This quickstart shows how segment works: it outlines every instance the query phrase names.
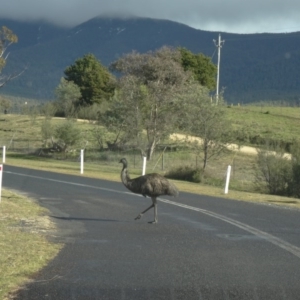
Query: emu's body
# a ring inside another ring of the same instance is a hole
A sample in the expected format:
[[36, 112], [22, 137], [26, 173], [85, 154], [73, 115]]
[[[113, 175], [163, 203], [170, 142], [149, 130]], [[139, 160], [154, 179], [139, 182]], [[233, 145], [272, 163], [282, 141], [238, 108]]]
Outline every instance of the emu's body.
[[123, 168], [121, 172], [121, 179], [123, 183], [128, 189], [134, 193], [140, 194], [146, 197], [146, 196], [151, 197], [152, 201], [152, 205], [138, 215], [134, 220], [140, 219], [145, 212], [154, 207], [154, 221], [149, 223], [158, 223], [157, 214], [157, 197], [164, 195], [177, 196], [179, 192], [175, 185], [167, 180], [166, 178], [156, 173], [148, 174], [132, 179], [129, 177], [127, 166], [128, 166], [127, 161], [124, 157], [119, 162], [123, 164]]

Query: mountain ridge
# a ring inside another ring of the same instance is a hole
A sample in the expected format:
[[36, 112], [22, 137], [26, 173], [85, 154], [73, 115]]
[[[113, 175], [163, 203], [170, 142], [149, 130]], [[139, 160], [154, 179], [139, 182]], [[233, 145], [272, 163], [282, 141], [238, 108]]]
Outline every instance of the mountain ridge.
[[[0, 26], [4, 25], [13, 30], [19, 38], [19, 43], [9, 48], [10, 55], [3, 73], [15, 72], [27, 65], [28, 67], [25, 73], [1, 89], [1, 93], [48, 100], [54, 98], [54, 90], [63, 75], [63, 70], [77, 59], [88, 53], [93, 53], [106, 66], [123, 55], [134, 50], [142, 53], [160, 48], [165, 45], [175, 47], [184, 47], [195, 53], [202, 53], [212, 58], [213, 62], [217, 63], [217, 49], [212, 40], [218, 38], [218, 32], [212, 32], [195, 29], [183, 24], [166, 20], [146, 18], [111, 18], [97, 17], [71, 28], [60, 27], [44, 22], [18, 22], [0, 18]], [[222, 32], [222, 40], [226, 40], [221, 50], [220, 87], [225, 87], [224, 94], [225, 100], [231, 103], [242, 103], [265, 100], [287, 99], [289, 101], [299, 101], [300, 87], [298, 83], [298, 67], [300, 63], [300, 38], [300, 32], [285, 34], [235, 34]]]

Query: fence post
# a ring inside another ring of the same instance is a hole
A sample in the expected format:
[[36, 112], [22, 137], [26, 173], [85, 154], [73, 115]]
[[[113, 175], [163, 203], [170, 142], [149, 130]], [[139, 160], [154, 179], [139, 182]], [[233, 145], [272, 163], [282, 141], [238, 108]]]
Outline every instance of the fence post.
[[80, 170], [80, 174], [83, 174], [84, 170], [84, 151], [82, 148], [80, 156], [80, 167], [81, 165]]
[[228, 194], [228, 192], [229, 185], [230, 179], [231, 167], [232, 166], [228, 165], [226, 179], [226, 181], [224, 193], [227, 194]]
[[142, 175], [145, 175], [146, 169], [146, 161], [147, 157], [145, 156], [143, 156], [143, 164]]
[[2, 162], [5, 163], [6, 161], [6, 146], [3, 146], [3, 157]]

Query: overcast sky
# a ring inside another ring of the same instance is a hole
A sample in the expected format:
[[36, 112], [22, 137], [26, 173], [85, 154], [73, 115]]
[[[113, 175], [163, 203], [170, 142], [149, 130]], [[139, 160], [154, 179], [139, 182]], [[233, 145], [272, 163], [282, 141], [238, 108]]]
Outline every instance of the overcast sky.
[[15, 20], [45, 20], [59, 25], [68, 26], [74, 26], [99, 15], [130, 16], [148, 17], [171, 20], [186, 24], [194, 28], [211, 31], [242, 33], [277, 32], [289, 32], [300, 31], [300, 0], [147, 0], [149, 1], [141, 0], [0, 0], [0, 18], [11, 18]]

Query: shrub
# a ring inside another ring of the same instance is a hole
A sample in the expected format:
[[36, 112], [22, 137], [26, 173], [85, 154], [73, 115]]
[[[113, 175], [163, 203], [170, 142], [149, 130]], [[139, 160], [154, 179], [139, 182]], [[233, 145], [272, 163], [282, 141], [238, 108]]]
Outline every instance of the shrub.
[[165, 174], [165, 177], [172, 179], [174, 179], [199, 183], [201, 182], [202, 178], [203, 171], [200, 169], [194, 168], [187, 166], [179, 166], [181, 167], [174, 168]]
[[64, 151], [64, 152], [70, 147], [75, 145], [80, 139], [80, 130], [73, 121], [69, 120], [67, 120], [57, 126], [54, 133], [56, 138], [58, 139], [58, 143]]
[[291, 161], [283, 156], [283, 153], [273, 152], [263, 150], [258, 152], [258, 169], [256, 175], [256, 181], [259, 186], [265, 185], [265, 186], [270, 194], [277, 195], [292, 196], [292, 186], [293, 170]]
[[271, 147], [274, 151], [270, 151], [262, 150], [258, 151], [258, 168], [256, 176], [257, 181], [260, 187], [266, 187], [269, 194], [289, 196], [300, 198], [300, 142], [294, 141], [291, 145], [291, 157], [289, 158], [285, 157], [282, 149], [286, 150], [281, 143], [279, 147]]
[[106, 152], [101, 152], [99, 158], [99, 160], [104, 161], [110, 161], [114, 159], [111, 159], [110, 155]]
[[54, 130], [50, 120], [49, 119], [45, 119], [42, 124], [41, 127], [41, 133], [45, 147], [47, 144], [47, 142], [53, 135]]
[[299, 142], [295, 142], [294, 140], [292, 147], [291, 145], [291, 151], [292, 157], [291, 161], [292, 169], [292, 183], [291, 187], [293, 196], [300, 198], [300, 146]]

